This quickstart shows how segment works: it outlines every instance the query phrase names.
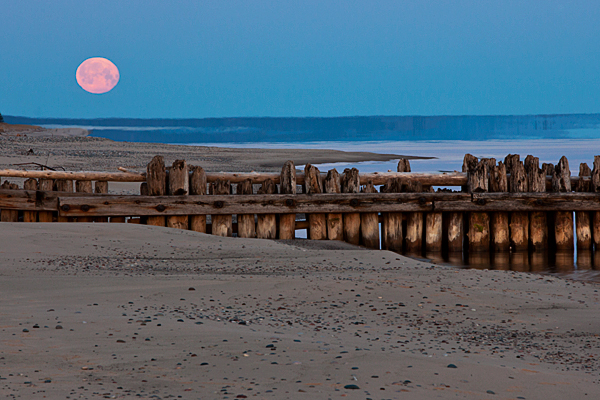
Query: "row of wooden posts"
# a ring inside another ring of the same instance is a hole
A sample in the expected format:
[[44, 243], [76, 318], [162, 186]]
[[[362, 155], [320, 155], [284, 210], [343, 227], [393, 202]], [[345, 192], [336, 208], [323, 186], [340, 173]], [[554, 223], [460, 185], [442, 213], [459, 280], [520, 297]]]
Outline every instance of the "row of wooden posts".
[[[562, 157], [557, 165], [544, 164], [540, 167], [538, 158], [529, 155], [521, 162], [519, 155], [509, 155], [502, 161], [480, 159], [468, 154], [464, 158], [462, 173], [446, 174], [411, 174], [409, 160], [399, 160], [397, 173], [360, 174], [356, 168], [347, 169], [340, 175], [334, 168], [323, 175], [314, 165], [306, 164], [303, 175], [298, 173], [292, 160], [285, 163], [280, 174], [207, 174], [201, 167], [191, 166], [179, 159], [167, 168], [162, 157], [157, 156], [149, 163], [145, 174], [75, 173], [3, 170], [0, 175], [14, 177], [28, 177], [22, 190], [7, 180], [0, 189], [0, 221], [51, 222], [129, 222], [206, 232], [214, 235], [274, 239], [293, 239], [297, 229], [306, 229], [310, 240], [343, 240], [353, 244], [415, 254], [441, 251], [500, 252], [529, 250], [540, 251], [552, 247], [560, 250], [587, 249], [600, 246], [600, 156], [595, 157], [593, 170], [581, 163], [579, 177], [571, 177], [567, 158]], [[140, 195], [128, 196], [107, 195], [110, 180], [141, 182]], [[433, 186], [462, 186], [458, 192], [443, 187], [434, 192]], [[573, 233], [575, 211], [576, 241]]]

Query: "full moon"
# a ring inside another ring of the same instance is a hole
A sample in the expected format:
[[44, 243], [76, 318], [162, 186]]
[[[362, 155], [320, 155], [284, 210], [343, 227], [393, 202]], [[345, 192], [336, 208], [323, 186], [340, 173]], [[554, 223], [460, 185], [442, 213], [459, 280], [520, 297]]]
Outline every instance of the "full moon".
[[118, 69], [115, 64], [105, 58], [95, 57], [86, 60], [80, 64], [76, 71], [76, 78], [77, 82], [82, 88], [88, 92], [96, 94], [101, 94], [111, 91], [117, 84], [120, 77]]

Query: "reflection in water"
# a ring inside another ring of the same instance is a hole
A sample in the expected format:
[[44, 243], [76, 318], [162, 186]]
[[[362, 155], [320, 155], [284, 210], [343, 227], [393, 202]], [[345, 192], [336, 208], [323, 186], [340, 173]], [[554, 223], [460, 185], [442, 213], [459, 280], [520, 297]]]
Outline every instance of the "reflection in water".
[[[446, 252], [429, 252], [424, 255], [426, 259], [433, 263], [450, 265], [465, 268], [501, 270], [559, 275], [568, 278], [600, 282], [600, 251], [582, 251], [575, 252], [555, 252], [551, 251], [537, 252], [467, 253], [457, 252], [450, 253]], [[422, 256], [404, 254], [410, 257], [422, 259]]]

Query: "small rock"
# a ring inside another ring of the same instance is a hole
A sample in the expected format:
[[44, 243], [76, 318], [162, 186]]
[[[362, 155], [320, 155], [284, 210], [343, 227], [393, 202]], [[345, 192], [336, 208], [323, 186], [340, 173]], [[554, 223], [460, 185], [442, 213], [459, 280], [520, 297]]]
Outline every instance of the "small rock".
[[454, 364], [450, 364], [446, 367], [449, 368], [456, 368], [458, 367]]
[[359, 386], [358, 386], [354, 384], [348, 384], [350, 385], [345, 385], [344, 388], [345, 389], [355, 390], [360, 389]]
[[495, 392], [491, 390], [487, 390], [486, 393], [489, 394], [495, 394]]

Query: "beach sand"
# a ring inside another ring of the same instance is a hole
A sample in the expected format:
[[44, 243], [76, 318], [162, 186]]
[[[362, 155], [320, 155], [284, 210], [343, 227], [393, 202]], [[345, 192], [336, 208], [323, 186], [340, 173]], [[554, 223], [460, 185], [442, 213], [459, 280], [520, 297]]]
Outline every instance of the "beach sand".
[[594, 399], [600, 394], [599, 285], [525, 273], [452, 269], [412, 260], [387, 251], [370, 251], [343, 243], [302, 241], [283, 242], [219, 237], [172, 229], [123, 224], [48, 224], [2, 223], [0, 231], [0, 393], [9, 398], [164, 398], [204, 399], [269, 398], [431, 399], [438, 398], [495, 399]]
[[[62, 399], [66, 398], [219, 399], [257, 398], [288, 399], [405, 399], [463, 398], [470, 399], [595, 399], [600, 395], [600, 285], [526, 273], [456, 269], [413, 260], [388, 251], [372, 251], [339, 242], [298, 240], [288, 242], [218, 237], [187, 231], [129, 224], [59, 224], [0, 223], [0, 394], [6, 397]], [[164, 155], [168, 164], [179, 157], [210, 171], [279, 171], [281, 163], [292, 158], [296, 163], [370, 160], [374, 155], [311, 150], [246, 150], [113, 142], [98, 138], [9, 136], [1, 136], [0, 168], [14, 168], [15, 164], [32, 161], [77, 170], [115, 170], [120, 166], [142, 171], [154, 154]], [[111, 183], [111, 190], [138, 192], [138, 184], [122, 187]]]

